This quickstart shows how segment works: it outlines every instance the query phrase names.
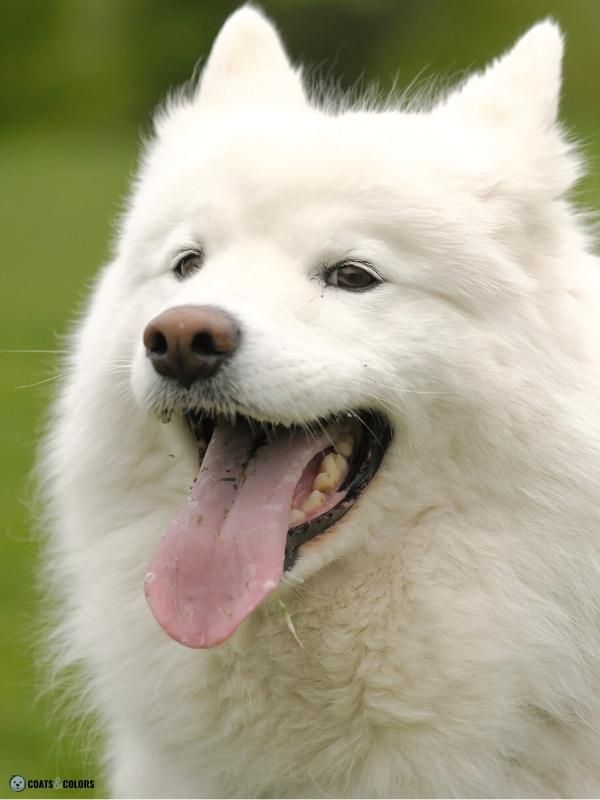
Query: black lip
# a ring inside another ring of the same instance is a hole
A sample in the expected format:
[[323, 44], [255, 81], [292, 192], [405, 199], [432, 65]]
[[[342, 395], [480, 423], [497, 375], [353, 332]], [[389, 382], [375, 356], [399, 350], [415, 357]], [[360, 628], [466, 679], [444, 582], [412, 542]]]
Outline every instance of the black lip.
[[367, 486], [379, 468], [385, 453], [393, 437], [392, 427], [385, 416], [377, 412], [355, 412], [363, 428], [363, 436], [360, 444], [353, 456], [348, 475], [339, 490], [346, 492], [346, 496], [333, 508], [313, 520], [292, 528], [288, 532], [284, 563], [284, 571], [289, 571], [295, 564], [300, 546], [329, 528], [347, 513]]
[[[345, 497], [333, 508], [314, 519], [288, 530], [284, 561], [284, 572], [292, 569], [298, 557], [298, 552], [301, 545], [322, 533], [345, 515], [351, 508], [370, 482], [379, 468], [385, 453], [393, 437], [393, 430], [387, 418], [381, 412], [360, 410], [351, 412], [351, 416], [359, 422], [363, 433], [359, 444], [352, 456], [348, 474], [339, 491], [345, 491]], [[201, 460], [203, 456], [202, 445], [207, 446], [216, 424], [215, 419], [189, 411], [185, 415], [195, 437], [200, 444]], [[327, 419], [319, 420], [323, 428], [339, 415], [333, 415]], [[262, 423], [240, 417], [240, 419], [260, 428]], [[260, 445], [262, 437], [258, 435], [256, 445]]]

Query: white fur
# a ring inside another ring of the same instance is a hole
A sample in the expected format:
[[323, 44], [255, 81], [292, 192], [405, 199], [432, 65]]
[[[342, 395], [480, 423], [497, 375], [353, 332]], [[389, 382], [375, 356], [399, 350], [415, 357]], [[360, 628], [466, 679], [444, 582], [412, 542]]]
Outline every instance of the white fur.
[[[114, 796], [194, 797], [597, 796], [600, 790], [600, 306], [598, 268], [579, 218], [565, 197], [580, 173], [579, 161], [556, 122], [563, 38], [554, 22], [537, 24], [508, 54], [427, 111], [353, 110], [332, 114], [310, 104], [271, 24], [247, 6], [227, 20], [194, 95], [173, 100], [157, 119], [157, 137], [147, 150], [112, 262], [103, 270], [73, 339], [72, 372], [59, 397], [40, 472], [53, 511], [52, 566], [62, 603], [54, 639], [58, 668], [82, 667], [89, 701], [105, 730], [107, 773]], [[274, 595], [222, 647], [192, 651], [165, 637], [144, 601], [143, 577], [160, 537], [182, 504], [196, 468], [194, 446], [176, 418], [167, 426], [156, 420], [158, 379], [144, 355], [141, 331], [154, 314], [179, 303], [218, 304], [240, 319], [245, 336], [225, 376], [244, 413], [281, 422], [308, 421], [345, 406], [384, 410], [395, 427], [395, 438], [369, 490], [337, 528], [309, 543], [280, 591], [304, 648], [289, 633]], [[360, 295], [323, 287], [317, 271], [350, 255], [373, 263], [387, 283]], [[170, 272], [177, 250], [196, 244], [206, 251], [205, 267], [183, 283]]]

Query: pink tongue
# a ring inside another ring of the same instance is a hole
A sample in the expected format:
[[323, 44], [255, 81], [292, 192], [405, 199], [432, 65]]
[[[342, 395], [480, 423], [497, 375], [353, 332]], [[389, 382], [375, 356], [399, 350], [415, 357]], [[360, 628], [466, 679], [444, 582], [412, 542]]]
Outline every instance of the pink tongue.
[[197, 479], [181, 511], [169, 526], [150, 565], [145, 581], [146, 597], [157, 620], [169, 636], [190, 647], [209, 648], [226, 640], [250, 613], [278, 584], [282, 576], [290, 509], [295, 488], [307, 463], [330, 443], [325, 435], [318, 441], [301, 431], [281, 436], [273, 442], [262, 446], [251, 456], [255, 438], [247, 428], [219, 424], [214, 431]]

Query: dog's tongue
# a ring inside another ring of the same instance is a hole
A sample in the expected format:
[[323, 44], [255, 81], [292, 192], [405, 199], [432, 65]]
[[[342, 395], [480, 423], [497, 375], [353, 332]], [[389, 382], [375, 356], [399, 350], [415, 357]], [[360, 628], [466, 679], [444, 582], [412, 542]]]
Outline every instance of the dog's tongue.
[[170, 525], [160, 543], [145, 580], [146, 597], [157, 620], [169, 636], [190, 647], [207, 648], [221, 643], [233, 633], [244, 619], [278, 584], [282, 576], [290, 509], [294, 492], [305, 467], [315, 454], [327, 446], [327, 438], [315, 440], [302, 431], [282, 434], [272, 442], [256, 447], [255, 437], [246, 426], [232, 427], [222, 422], [215, 428], [195, 483], [180, 512]]

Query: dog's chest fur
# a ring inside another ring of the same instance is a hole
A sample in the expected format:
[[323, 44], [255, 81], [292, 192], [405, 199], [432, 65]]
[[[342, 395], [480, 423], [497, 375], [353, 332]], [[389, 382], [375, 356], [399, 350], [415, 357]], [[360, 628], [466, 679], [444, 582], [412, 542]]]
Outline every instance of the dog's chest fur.
[[[423, 542], [408, 540], [403, 557], [380, 556], [355, 566], [335, 564], [285, 597], [300, 645], [289, 632], [280, 604], [274, 599], [251, 618], [229, 642], [211, 652], [191, 651], [169, 641], [149, 623], [146, 609], [140, 604], [136, 624], [146, 644], [145, 658], [140, 657], [140, 640], [129, 641], [124, 631], [122, 651], [105, 666], [112, 698], [127, 695], [137, 724], [131, 735], [146, 741], [148, 783], [137, 784], [153, 797], [175, 787], [162, 784], [149, 763], [168, 759], [168, 781], [179, 780], [173, 796], [256, 796], [260, 797], [446, 795], [459, 788], [462, 795], [560, 794], [566, 777], [564, 747], [573, 734], [543, 709], [521, 703], [529, 681], [523, 664], [503, 658], [503, 644], [490, 642], [486, 629], [492, 604], [469, 618], [465, 610], [478, 599], [479, 587], [447, 584], [441, 569], [434, 601], [426, 583], [436, 566], [426, 558], [428, 531], [418, 530]], [[110, 773], [124, 784], [119, 734], [113, 738]], [[424, 549], [419, 581], [405, 560], [412, 550]], [[585, 758], [588, 746], [581, 736], [579, 757]], [[120, 692], [114, 684], [124, 681]]]

